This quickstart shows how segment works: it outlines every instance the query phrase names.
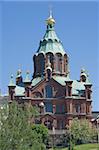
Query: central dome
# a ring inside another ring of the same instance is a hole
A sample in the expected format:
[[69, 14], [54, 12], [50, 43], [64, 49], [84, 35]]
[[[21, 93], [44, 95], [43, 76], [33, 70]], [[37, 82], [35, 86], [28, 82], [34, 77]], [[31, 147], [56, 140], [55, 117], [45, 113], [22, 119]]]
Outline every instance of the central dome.
[[43, 38], [40, 42], [39, 47], [37, 51], [37, 53], [45, 53], [45, 54], [49, 52], [54, 53], [52, 54], [61, 53], [63, 56], [65, 54], [64, 47], [63, 49], [62, 43], [57, 36], [55, 32], [54, 27], [55, 21], [51, 15], [50, 16], [47, 20], [47, 29], [45, 34]]
[[55, 25], [55, 21], [53, 17], [52, 16], [51, 14], [50, 17], [46, 20], [47, 24], [47, 28], [44, 36], [42, 40], [40, 40], [39, 48], [38, 49], [36, 53], [33, 58], [34, 64], [34, 74], [33, 76], [34, 78], [39, 77], [43, 77], [43, 79], [46, 75], [46, 70], [48, 70], [48, 68], [49, 68], [47, 64], [48, 64], [48, 60], [49, 61], [51, 65], [50, 66], [50, 71], [52, 72], [52, 76], [54, 75], [67, 76], [69, 71], [68, 70], [68, 57], [63, 47], [62, 43], [58, 37], [57, 36], [55, 32], [54, 25]]

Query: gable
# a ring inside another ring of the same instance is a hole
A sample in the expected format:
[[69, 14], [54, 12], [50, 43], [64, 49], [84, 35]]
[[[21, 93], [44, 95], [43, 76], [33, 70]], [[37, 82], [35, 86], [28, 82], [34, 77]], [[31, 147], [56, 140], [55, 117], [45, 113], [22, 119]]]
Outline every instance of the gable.
[[[65, 87], [60, 84], [52, 78], [48, 81], [45, 80], [47, 79], [42, 80], [35, 85], [37, 86], [35, 86], [31, 89], [32, 93], [32, 97], [35, 97], [34, 94], [39, 92], [39, 94], [40, 92], [42, 96], [39, 98], [47, 98], [47, 97], [51, 98], [51, 94], [52, 93], [53, 93], [52, 95], [54, 95], [52, 97], [56, 97], [54, 98], [59, 97], [65, 96]], [[49, 92], [46, 88], [46, 87], [49, 88], [50, 91]], [[48, 91], [48, 97], [47, 95], [46, 91], [47, 92]], [[51, 89], [52, 87], [52, 91], [51, 93], [51, 90]], [[50, 93], [50, 97], [49, 95]]]

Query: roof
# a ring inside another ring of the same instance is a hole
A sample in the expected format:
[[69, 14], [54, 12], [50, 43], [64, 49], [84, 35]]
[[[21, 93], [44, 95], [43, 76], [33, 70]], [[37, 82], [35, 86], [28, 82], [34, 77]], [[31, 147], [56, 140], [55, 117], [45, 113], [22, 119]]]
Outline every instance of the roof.
[[[72, 87], [72, 94], [74, 95], [78, 95], [79, 93], [79, 95], [83, 93], [85, 89], [84, 82], [80, 82], [76, 80], [73, 80]], [[69, 77], [55, 76], [53, 76], [53, 79], [57, 81], [57, 82], [63, 86], [67, 85], [66, 84], [65, 82], [68, 81], [72, 81]]]
[[15, 91], [15, 95], [18, 96], [24, 96], [25, 94], [25, 88], [20, 86], [18, 86], [16, 85]]
[[53, 76], [53, 79], [63, 86], [65, 86], [66, 85], [65, 81], [71, 81], [68, 77], [60, 76]]
[[[85, 88], [84, 84], [86, 83], [75, 80], [72, 80], [68, 77], [60, 76], [53, 76], [51, 77], [61, 85], [64, 86], [67, 84], [64, 82], [69, 81], [73, 81], [72, 86], [72, 94], [74, 95], [78, 95], [83, 94], [84, 90], [85, 92]], [[41, 77], [36, 77], [38, 78], [34, 78], [32, 81], [32, 86], [36, 86], [42, 79]]]
[[43, 38], [40, 42], [39, 47], [37, 53], [42, 53], [42, 52], [46, 53], [50, 52], [54, 54], [59, 53], [61, 53], [63, 56], [65, 53], [65, 52], [61, 42], [57, 36], [54, 29], [54, 24], [50, 25], [52, 24], [49, 24], [48, 23], [46, 32]]
[[37, 77], [33, 79], [32, 82], [32, 86], [34, 86], [39, 83], [42, 79], [41, 77]]
[[84, 82], [76, 81], [78, 80], [73, 80], [72, 87], [72, 89], [79, 90], [85, 90]]
[[49, 53], [50, 52], [54, 54], [59, 53], [61, 53], [63, 56], [65, 53], [65, 52], [61, 43], [59, 42], [48, 40], [50, 41], [45, 41], [47, 42], [43, 41], [41, 42], [40, 45], [38, 52], [39, 53], [44, 53], [42, 52], [46, 53]]

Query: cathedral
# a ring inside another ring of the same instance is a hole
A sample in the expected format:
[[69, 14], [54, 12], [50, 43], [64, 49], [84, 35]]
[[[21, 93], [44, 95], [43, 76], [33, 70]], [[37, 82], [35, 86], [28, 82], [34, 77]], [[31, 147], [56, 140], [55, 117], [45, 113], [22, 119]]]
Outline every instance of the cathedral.
[[66, 128], [66, 125], [71, 125], [73, 118], [83, 119], [85, 118], [91, 121], [92, 117], [92, 99], [91, 95], [92, 91], [91, 89], [92, 85], [89, 80], [89, 77], [85, 69], [81, 69], [80, 76], [78, 80], [72, 80], [70, 77], [69, 63], [69, 59], [68, 55], [65, 51], [61, 41], [57, 36], [54, 28], [55, 24], [55, 21], [51, 13], [49, 17], [46, 21], [46, 30], [45, 34], [42, 39], [41, 39], [39, 44], [38, 49], [33, 57], [34, 71], [32, 78], [33, 79], [30, 79], [29, 74], [29, 72], [27, 71], [25, 79], [23, 79], [21, 70], [19, 69], [17, 72], [16, 79], [16, 83], [14, 83], [13, 75], [11, 75], [11, 78], [8, 86], [9, 96], [9, 101], [11, 101], [15, 100], [22, 104], [27, 103], [29, 103], [33, 105], [33, 106], [37, 106], [39, 111], [39, 117], [35, 119], [34, 123], [41, 123], [45, 125], [48, 129], [53, 130], [53, 129], [57, 130], [61, 130]]

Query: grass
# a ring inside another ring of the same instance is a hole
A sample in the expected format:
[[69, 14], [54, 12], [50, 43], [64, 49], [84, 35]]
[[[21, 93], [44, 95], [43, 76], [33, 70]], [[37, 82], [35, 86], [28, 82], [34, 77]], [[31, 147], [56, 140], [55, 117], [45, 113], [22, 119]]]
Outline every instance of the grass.
[[[99, 144], [83, 144], [81, 145], [75, 146], [74, 150], [99, 150]], [[52, 150], [68, 150], [68, 148], [56, 148], [54, 149], [49, 149]]]

